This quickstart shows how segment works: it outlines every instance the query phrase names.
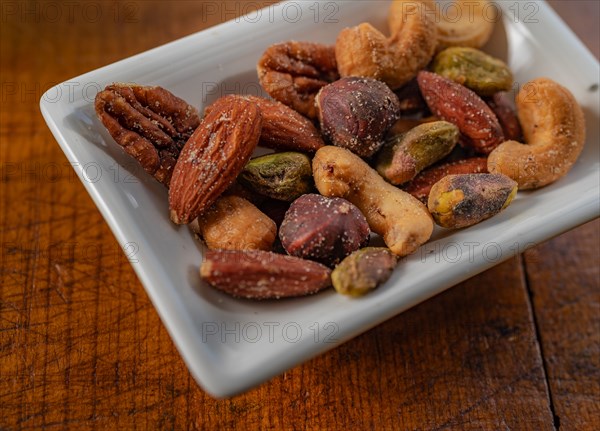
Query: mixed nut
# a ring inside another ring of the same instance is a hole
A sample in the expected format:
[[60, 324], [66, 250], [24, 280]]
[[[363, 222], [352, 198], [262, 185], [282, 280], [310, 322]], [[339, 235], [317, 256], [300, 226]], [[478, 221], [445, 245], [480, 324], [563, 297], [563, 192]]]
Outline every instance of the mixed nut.
[[[487, 1], [468, 1], [471, 13], [458, 20], [447, 20], [432, 0], [393, 0], [389, 12], [389, 38], [367, 22], [341, 31], [334, 46], [292, 41], [268, 47], [256, 65], [260, 84], [273, 99], [228, 94], [206, 108], [202, 120], [196, 109], [164, 88], [115, 82], [96, 96], [96, 113], [117, 143], [169, 190], [169, 215], [175, 224], [188, 224], [209, 248], [200, 267], [200, 277], [210, 285], [235, 297], [262, 299], [308, 295], [332, 286], [338, 293], [359, 297], [387, 281], [401, 256], [412, 254], [431, 237], [435, 223], [445, 228], [465, 228], [497, 214], [509, 205], [519, 189], [543, 187], [566, 175], [580, 155], [586, 138], [582, 109], [569, 91], [550, 79], [538, 78], [523, 86], [516, 96], [516, 111], [507, 93], [513, 85], [512, 73], [505, 63], [479, 50], [490, 37], [494, 24], [483, 16]], [[387, 247], [368, 247], [372, 233], [381, 236]], [[272, 154], [251, 158], [257, 145], [275, 150]]]

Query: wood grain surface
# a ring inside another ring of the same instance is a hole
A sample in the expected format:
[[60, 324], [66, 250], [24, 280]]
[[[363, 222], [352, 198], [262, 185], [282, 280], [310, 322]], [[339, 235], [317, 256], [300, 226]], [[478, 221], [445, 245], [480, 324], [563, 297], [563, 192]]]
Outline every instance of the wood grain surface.
[[[542, 244], [463, 283], [356, 338], [244, 394], [217, 401], [205, 393], [191, 377], [124, 254], [43, 121], [37, 102], [46, 89], [61, 81], [216, 24], [270, 2], [130, 1], [1, 1], [0, 220], [0, 430], [136, 430], [214, 430], [229, 429], [384, 430], [594, 430], [600, 428], [600, 320], [599, 229], [598, 219]], [[599, 1], [550, 1], [597, 57], [599, 52]]]

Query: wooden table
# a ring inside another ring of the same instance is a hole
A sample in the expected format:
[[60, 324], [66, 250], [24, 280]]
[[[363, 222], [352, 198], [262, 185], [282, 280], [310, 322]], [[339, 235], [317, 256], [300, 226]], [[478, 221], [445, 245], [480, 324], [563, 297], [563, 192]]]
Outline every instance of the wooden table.
[[[2, 2], [1, 31], [1, 233], [2, 259], [0, 277], [0, 429], [120, 429], [349, 429], [439, 430], [443, 429], [590, 430], [600, 427], [600, 373], [599, 224], [597, 220], [537, 246], [391, 320], [336, 349], [303, 364], [245, 394], [227, 400], [213, 400], [192, 379], [125, 256], [42, 120], [37, 103], [44, 90], [63, 80], [232, 18], [247, 7], [246, 3], [226, 2], [85, 1], [73, 2]], [[551, 2], [598, 58], [598, 1]], [[206, 5], [216, 6], [217, 13], [207, 14]]]

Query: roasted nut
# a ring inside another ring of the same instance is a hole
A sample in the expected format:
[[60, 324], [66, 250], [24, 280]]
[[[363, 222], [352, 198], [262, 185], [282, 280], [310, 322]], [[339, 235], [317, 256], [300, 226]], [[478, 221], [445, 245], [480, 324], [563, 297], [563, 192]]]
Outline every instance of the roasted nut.
[[450, 175], [443, 178], [432, 187], [428, 200], [428, 207], [438, 225], [448, 228], [460, 228], [473, 225], [491, 217], [500, 212], [510, 204], [517, 192], [517, 183], [506, 176], [501, 174], [467, 174], [465, 175]]
[[272, 220], [273, 220], [278, 227], [280, 226], [284, 219], [286, 213], [292, 203], [279, 200], [268, 198], [262, 202], [257, 207]]
[[527, 146], [515, 141], [506, 141], [491, 153], [488, 159], [489, 172], [502, 173], [517, 181], [520, 189], [530, 189], [542, 187], [555, 181], [567, 174], [577, 160], [585, 144], [585, 118], [582, 110], [570, 91], [548, 78], [539, 78], [525, 84], [517, 96], [518, 117], [523, 128], [524, 139]]
[[375, 166], [377, 171], [389, 182], [395, 185], [401, 184], [411, 180], [423, 169], [440, 160], [450, 153], [458, 141], [459, 133], [458, 128], [452, 124], [444, 121], [439, 121], [422, 124], [404, 134], [398, 135], [389, 140], [377, 157]]
[[[489, 39], [493, 31], [495, 22], [488, 15], [494, 16], [494, 13], [498, 14], [498, 10], [493, 10], [495, 6], [490, 2], [486, 0], [455, 0], [451, 3], [437, 4], [436, 10], [435, 21], [437, 29], [438, 47], [438, 51], [451, 46], [457, 46], [479, 48], [483, 46]], [[447, 13], [451, 8], [452, 5], [458, 11], [456, 15]]]
[[136, 159], [149, 174], [168, 187], [170, 182], [173, 169], [182, 147], [201, 122], [196, 109], [168, 91], [158, 86], [145, 86], [134, 84], [115, 83], [108, 86], [96, 95], [95, 104], [96, 113], [113, 138], [128, 154]]
[[262, 124], [262, 119], [257, 105], [238, 96], [225, 96], [216, 101], [211, 111], [204, 119], [185, 145], [175, 167], [169, 191], [169, 201], [171, 220], [177, 224], [187, 224], [212, 205], [216, 200], [234, 181], [249, 159], [259, 140]]
[[343, 260], [332, 272], [331, 277], [333, 286], [338, 293], [356, 297], [364, 295], [387, 281], [391, 275], [397, 263], [397, 257], [386, 248], [376, 247], [367, 247], [354, 252]]
[[262, 195], [276, 199], [290, 202], [305, 194], [310, 192], [313, 188], [311, 161], [305, 154], [294, 152], [285, 152], [266, 155], [250, 160], [239, 175], [238, 180], [246, 187]]
[[479, 153], [488, 154], [504, 140], [502, 129], [494, 113], [480, 97], [469, 89], [448, 79], [427, 71], [420, 71], [417, 78], [422, 93], [432, 113], [437, 116], [456, 125], [465, 138], [462, 142], [467, 142], [469, 146]]
[[[293, 109], [280, 102], [256, 96], [244, 95], [243, 98], [258, 105], [260, 109], [263, 123], [260, 139], [258, 145], [277, 150], [286, 150], [313, 153], [319, 148], [325, 145], [320, 133], [310, 120], [303, 116]], [[205, 116], [211, 111], [211, 105], [205, 109]]]
[[339, 78], [335, 56], [334, 47], [314, 43], [290, 41], [273, 45], [266, 50], [257, 65], [257, 70], [260, 84], [271, 97], [296, 110], [301, 114], [313, 119], [317, 119], [317, 113], [314, 102], [315, 96], [322, 87]]
[[403, 115], [411, 115], [420, 114], [420, 117], [425, 117], [430, 115], [429, 110], [425, 101], [420, 92], [420, 90], [416, 79], [413, 79], [394, 92], [398, 96], [400, 112]]
[[198, 218], [199, 230], [208, 248], [213, 249], [239, 250], [256, 249], [270, 251], [277, 235], [277, 225], [272, 220], [251, 203], [240, 197], [231, 195], [229, 196], [222, 196], [206, 211]]
[[316, 98], [322, 132], [334, 145], [346, 148], [362, 157], [370, 157], [380, 148], [387, 132], [400, 116], [397, 96], [382, 82], [368, 78], [349, 77], [341, 79], [322, 88]]
[[330, 269], [316, 262], [305, 260], [295, 257], [257, 250], [234, 251], [220, 250], [208, 250], [200, 267], [200, 277], [210, 285], [232, 296], [250, 299], [275, 299], [313, 294], [325, 288], [331, 286]]
[[411, 181], [402, 185], [402, 189], [427, 205], [428, 198], [432, 186], [444, 177], [449, 175], [487, 173], [487, 158], [481, 157], [474, 158], [464, 159], [431, 167], [421, 172]]
[[405, 133], [418, 126], [424, 124], [441, 120], [433, 115], [428, 117], [420, 118], [421, 119], [407, 118], [402, 118], [396, 121], [393, 125], [388, 132], [386, 139], [390, 139], [399, 134]]
[[506, 140], [516, 140], [518, 141], [522, 139], [522, 130], [516, 113], [514, 107], [509, 98], [507, 92], [498, 92], [490, 98], [486, 100], [486, 102], [498, 119], [503, 131]]
[[336, 264], [349, 254], [368, 243], [370, 231], [369, 226], [364, 216], [356, 206], [344, 199], [338, 198], [330, 198], [315, 194], [307, 194], [294, 201], [287, 212], [278, 232], [283, 246], [288, 253], [295, 256], [313, 260], [332, 266]]
[[355, 27], [345, 29], [340, 32], [337, 39], [335, 49], [339, 72], [342, 77], [353, 76], [369, 77], [383, 81], [392, 89], [399, 88], [414, 78], [417, 72], [429, 63], [435, 51], [437, 40], [436, 27], [434, 21], [433, 5], [431, 1], [395, 0], [391, 4], [388, 16], [388, 22], [391, 35], [388, 39], [378, 30], [368, 23], [363, 23]]
[[332, 146], [326, 146], [317, 151], [313, 160], [313, 174], [316, 186], [321, 194], [327, 196], [333, 196], [345, 198], [357, 206], [365, 216], [372, 231], [382, 236], [386, 244], [394, 254], [404, 256], [413, 252], [430, 238], [433, 230], [433, 222], [427, 209], [420, 201], [387, 182], [374, 170], [360, 158], [346, 149]]
[[437, 54], [432, 64], [432, 71], [459, 84], [463, 85], [481, 96], [491, 96], [500, 91], [509, 91], [513, 82], [512, 72], [504, 62], [485, 53], [477, 49], [465, 47], [450, 47]]

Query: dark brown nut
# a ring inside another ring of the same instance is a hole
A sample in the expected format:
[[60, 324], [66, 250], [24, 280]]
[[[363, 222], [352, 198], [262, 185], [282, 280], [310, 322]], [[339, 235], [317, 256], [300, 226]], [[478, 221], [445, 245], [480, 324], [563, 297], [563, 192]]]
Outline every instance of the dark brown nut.
[[428, 200], [428, 207], [434, 219], [438, 225], [448, 228], [461, 228], [470, 226], [478, 223], [495, 215], [504, 209], [510, 204], [517, 192], [518, 187], [516, 182], [503, 174], [467, 174], [465, 175], [450, 175], [443, 178], [432, 187]]
[[458, 128], [454, 125], [445, 121], [438, 121], [420, 125], [403, 134], [395, 136], [387, 142], [377, 157], [375, 168], [387, 181], [395, 185], [401, 184], [411, 180], [422, 170], [445, 157], [450, 153], [458, 141], [459, 133]]
[[356, 297], [361, 296], [376, 288], [387, 281], [391, 275], [397, 263], [397, 256], [392, 253], [389, 249], [380, 247], [367, 247], [354, 252], [344, 259], [332, 272], [331, 277], [333, 286], [338, 293]]
[[275, 299], [309, 295], [331, 286], [330, 269], [316, 262], [304, 260], [296, 257], [258, 250], [233, 251], [229, 250], [208, 250], [200, 267], [200, 277], [210, 285], [232, 296], [250, 299]]
[[503, 131], [506, 140], [522, 141], [522, 129], [515, 110], [514, 105], [510, 100], [508, 94], [505, 92], [498, 92], [488, 99], [486, 101], [498, 119]]
[[[261, 115], [263, 120], [263, 125], [259, 142], [260, 146], [277, 150], [286, 150], [313, 153], [320, 148], [325, 145], [320, 133], [311, 121], [294, 110], [280, 102], [256, 96], [246, 95], [244, 96], [238, 96], [258, 105], [261, 111]], [[211, 105], [204, 110], [206, 115], [211, 111]]]
[[203, 119], [201, 124], [186, 143], [175, 166], [169, 191], [169, 206], [171, 220], [177, 224], [188, 224], [210, 207], [217, 199], [235, 180], [249, 159], [258, 142], [262, 126], [262, 118], [258, 106], [238, 96], [230, 95], [221, 98], [214, 102], [212, 111]]
[[267, 199], [258, 204], [257, 207], [272, 220], [273, 220], [278, 227], [280, 226], [284, 219], [286, 213], [289, 209], [291, 203], [279, 200], [267, 198]]
[[432, 71], [472, 90], [480, 96], [491, 96], [500, 91], [506, 91], [511, 88], [513, 81], [512, 73], [508, 67], [504, 62], [485, 53], [477, 49], [468, 47], [450, 47], [437, 54], [431, 66]]
[[420, 91], [416, 78], [410, 81], [395, 92], [399, 100], [399, 107], [402, 115], [408, 115], [421, 114], [421, 117], [426, 117], [430, 115], [428, 107]]
[[383, 82], [368, 78], [348, 77], [339, 80], [322, 88], [316, 98], [322, 132], [333, 145], [348, 149], [361, 157], [370, 157], [382, 147], [386, 133], [400, 116], [398, 98]]
[[294, 201], [287, 212], [280, 228], [279, 235], [284, 248], [291, 255], [313, 260], [332, 266], [354, 251], [364, 246], [368, 243], [370, 232], [368, 224], [364, 216], [356, 206], [342, 198], [330, 198], [315, 194], [307, 194]]
[[255, 158], [248, 162], [238, 177], [238, 181], [251, 190], [268, 197], [290, 202], [314, 189], [311, 161], [305, 154], [293, 152], [271, 154]]
[[270, 96], [302, 114], [312, 119], [317, 119], [317, 113], [314, 102], [315, 96], [322, 87], [339, 78], [335, 56], [335, 47], [307, 42], [290, 41], [273, 45], [268, 48], [260, 59], [257, 66], [258, 77], [261, 85]]
[[483, 157], [476, 157], [434, 166], [424, 170], [411, 181], [402, 185], [402, 189], [418, 199], [427, 205], [428, 196], [433, 185], [446, 176], [460, 174], [470, 174], [487, 173], [487, 158]]
[[193, 107], [163, 88], [156, 86], [144, 86], [136, 84], [115, 83], [108, 86], [95, 97], [95, 112], [113, 138], [128, 154], [136, 159], [149, 174], [168, 187], [175, 164], [182, 148], [199, 124], [200, 120], [197, 110]]
[[495, 148], [504, 141], [503, 131], [494, 113], [477, 94], [465, 87], [439, 75], [425, 71], [420, 71], [417, 77], [420, 89], [432, 113], [437, 116], [456, 125], [464, 136], [462, 141], [479, 153], [488, 154]]

